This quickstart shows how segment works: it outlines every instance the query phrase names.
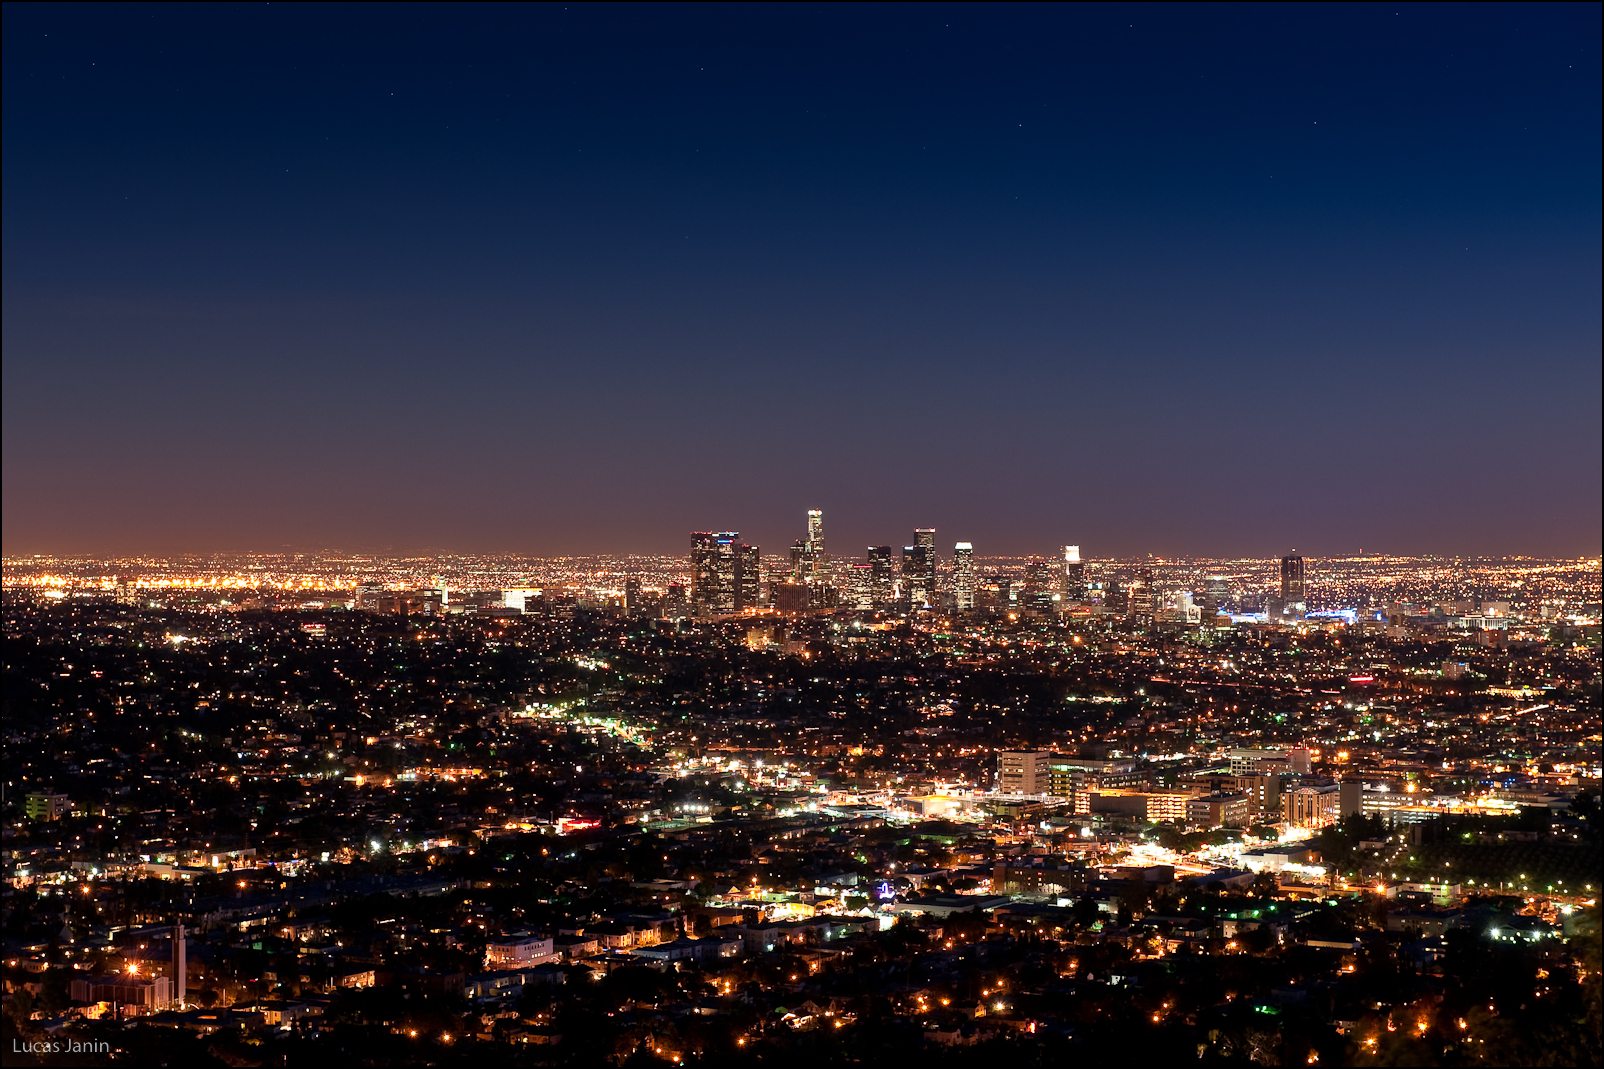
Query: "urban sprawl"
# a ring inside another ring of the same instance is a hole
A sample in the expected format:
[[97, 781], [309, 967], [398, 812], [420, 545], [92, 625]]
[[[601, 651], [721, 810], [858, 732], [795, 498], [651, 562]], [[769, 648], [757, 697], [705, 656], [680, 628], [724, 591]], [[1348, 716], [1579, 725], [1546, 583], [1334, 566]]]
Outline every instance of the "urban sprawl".
[[1279, 560], [1099, 559], [1070, 544], [1036, 558], [992, 558], [921, 528], [905, 546], [827, 553], [823, 515], [813, 510], [788, 554], [765, 555], [734, 532], [693, 533], [688, 555], [551, 558], [286, 554], [106, 560], [11, 556], [4, 568], [4, 1008], [8, 1065], [824, 1065], [913, 1058], [926, 1065], [1054, 1065], [1102, 1055], [1201, 1065], [1597, 1065], [1600, 1061], [1600, 560], [1288, 555]]

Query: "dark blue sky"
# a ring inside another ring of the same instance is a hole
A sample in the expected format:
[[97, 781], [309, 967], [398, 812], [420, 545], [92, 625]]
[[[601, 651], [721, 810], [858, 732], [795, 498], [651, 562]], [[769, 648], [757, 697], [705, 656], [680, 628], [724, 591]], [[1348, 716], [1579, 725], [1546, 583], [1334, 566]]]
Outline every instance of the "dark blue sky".
[[684, 549], [691, 528], [739, 528], [775, 551], [801, 533], [803, 509], [825, 507], [833, 549], [907, 540], [917, 524], [1001, 553], [1079, 541], [1090, 555], [1285, 551], [1598, 552], [1600, 545], [1600, 9], [1598, 5], [890, 7], [127, 6], [8, 5], [4, 11], [4, 550], [86, 552], [344, 547], [553, 552]]

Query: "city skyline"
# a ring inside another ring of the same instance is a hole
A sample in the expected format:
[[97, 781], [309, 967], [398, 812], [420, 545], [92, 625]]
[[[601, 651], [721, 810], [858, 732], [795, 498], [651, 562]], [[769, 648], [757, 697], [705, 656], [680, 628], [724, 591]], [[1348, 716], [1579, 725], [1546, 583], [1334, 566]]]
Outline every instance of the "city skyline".
[[8, 1064], [490, 1069], [739, 1069], [797, 1065], [1154, 1066], [1604, 1066], [1604, 105], [1601, 4], [43, 4], [0, 5], [0, 631], [5, 739], [0, 767], [0, 1043]]
[[738, 525], [761, 544], [788, 545], [795, 500], [828, 501], [847, 545], [930, 524], [1009, 553], [1073, 538], [1110, 554], [1339, 552], [1598, 553], [1600, 541], [1599, 9], [1589, 6], [818, 7], [398, 7], [377, 22], [361, 7], [7, 7], [4, 53], [4, 552], [105, 552], [335, 547], [555, 553], [672, 549], [690, 529]]

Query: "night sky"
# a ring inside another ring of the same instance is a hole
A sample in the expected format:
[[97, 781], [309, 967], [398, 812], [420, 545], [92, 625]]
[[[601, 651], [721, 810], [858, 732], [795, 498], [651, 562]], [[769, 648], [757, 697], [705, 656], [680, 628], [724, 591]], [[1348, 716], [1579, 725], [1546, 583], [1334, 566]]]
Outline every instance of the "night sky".
[[824, 507], [832, 551], [909, 541], [915, 525], [1003, 554], [1080, 542], [1088, 555], [1336, 552], [1597, 553], [1601, 528], [1600, 21], [1599, 5], [1034, 7], [5, 6], [3, 540], [6, 553], [314, 549], [563, 552], [685, 551], [692, 528], [740, 529], [775, 553], [802, 533], [804, 509]]

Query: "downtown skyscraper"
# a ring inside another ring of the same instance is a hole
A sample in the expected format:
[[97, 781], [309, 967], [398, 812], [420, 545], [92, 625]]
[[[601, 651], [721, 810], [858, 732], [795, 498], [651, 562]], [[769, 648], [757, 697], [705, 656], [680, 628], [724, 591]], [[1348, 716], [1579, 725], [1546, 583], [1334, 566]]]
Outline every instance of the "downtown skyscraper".
[[822, 510], [811, 509], [807, 511], [807, 536], [793, 543], [790, 550], [791, 568], [791, 578], [793, 582], [812, 586], [824, 584], [828, 577], [828, 564], [825, 548]]
[[975, 606], [975, 588], [976, 578], [974, 569], [973, 548], [971, 542], [956, 542], [954, 550], [953, 579], [953, 600], [955, 611], [964, 612], [973, 610]]
[[740, 542], [739, 532], [693, 532], [691, 560], [692, 566], [691, 608], [694, 615], [704, 617], [739, 612], [758, 606], [761, 593], [760, 548]]
[[868, 566], [868, 600], [872, 608], [882, 610], [894, 608], [897, 600], [897, 578], [894, 568], [892, 547], [883, 545], [867, 547], [866, 562]]
[[1080, 554], [1080, 547], [1076, 545], [1065, 545], [1063, 549], [1063, 596], [1070, 601], [1081, 601], [1085, 599], [1087, 592], [1086, 570]]
[[936, 579], [937, 557], [935, 543], [935, 530], [931, 528], [916, 529], [916, 543], [904, 547], [902, 553], [902, 600], [914, 608], [926, 607], [934, 604], [936, 599]]
[[1305, 579], [1305, 566], [1303, 557], [1295, 552], [1281, 558], [1280, 599], [1285, 611], [1300, 611], [1306, 606]]

